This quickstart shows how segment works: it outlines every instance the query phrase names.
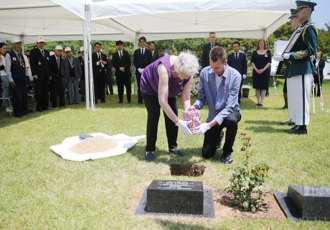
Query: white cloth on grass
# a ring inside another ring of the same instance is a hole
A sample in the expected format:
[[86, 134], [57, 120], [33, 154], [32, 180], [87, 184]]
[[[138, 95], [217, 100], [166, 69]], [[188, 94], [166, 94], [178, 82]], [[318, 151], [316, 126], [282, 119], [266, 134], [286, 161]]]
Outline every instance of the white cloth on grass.
[[131, 137], [124, 134], [120, 134], [112, 136], [102, 133], [94, 133], [88, 134], [94, 137], [99, 136], [109, 139], [114, 139], [118, 146], [107, 151], [103, 152], [92, 153], [86, 154], [80, 154], [73, 152], [69, 150], [72, 146], [80, 142], [81, 140], [78, 136], [70, 137], [65, 139], [61, 144], [57, 145], [50, 146], [50, 150], [51, 150], [55, 153], [60, 156], [64, 159], [74, 161], [80, 161], [93, 160], [107, 157], [111, 157], [124, 154], [129, 149], [135, 146], [138, 142], [138, 140], [145, 139], [145, 135], [141, 136]]

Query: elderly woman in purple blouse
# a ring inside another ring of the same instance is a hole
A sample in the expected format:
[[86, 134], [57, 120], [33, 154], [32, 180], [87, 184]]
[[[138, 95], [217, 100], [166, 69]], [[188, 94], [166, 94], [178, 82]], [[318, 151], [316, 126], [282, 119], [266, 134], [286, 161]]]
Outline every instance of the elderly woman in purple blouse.
[[147, 124], [147, 142], [145, 156], [145, 160], [149, 162], [154, 160], [153, 151], [154, 153], [157, 137], [158, 123], [160, 115], [160, 107], [163, 110], [165, 119], [166, 134], [167, 136], [169, 152], [184, 157], [184, 152], [177, 148], [178, 126], [184, 135], [192, 135], [187, 125], [191, 123], [191, 121], [184, 121], [178, 118], [177, 99], [177, 95], [182, 92], [181, 99], [183, 110], [184, 110], [190, 106], [190, 94], [193, 81], [193, 76], [198, 73], [199, 65], [197, 57], [191, 54], [182, 52], [179, 56], [168, 55], [158, 59], [154, 62], [145, 68], [141, 76], [140, 87], [141, 92], [145, 101], [145, 105], [148, 113]]

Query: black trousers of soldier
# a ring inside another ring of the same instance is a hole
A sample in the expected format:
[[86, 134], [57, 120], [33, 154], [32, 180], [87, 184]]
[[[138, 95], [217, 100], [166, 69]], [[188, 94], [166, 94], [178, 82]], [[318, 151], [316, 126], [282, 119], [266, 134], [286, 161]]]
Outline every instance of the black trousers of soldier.
[[14, 79], [14, 81], [16, 85], [14, 88], [11, 88], [12, 94], [12, 99], [14, 114], [15, 117], [22, 117], [22, 116], [27, 114], [27, 102], [28, 98], [27, 93], [27, 80], [25, 79]]
[[48, 110], [49, 104], [49, 81], [47, 80], [34, 79], [35, 94], [35, 98], [37, 102], [37, 110], [40, 111], [44, 110]]

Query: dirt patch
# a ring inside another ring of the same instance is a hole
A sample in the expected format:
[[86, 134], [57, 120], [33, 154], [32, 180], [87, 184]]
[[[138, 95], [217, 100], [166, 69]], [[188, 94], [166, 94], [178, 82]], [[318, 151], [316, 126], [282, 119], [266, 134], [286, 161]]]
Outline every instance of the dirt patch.
[[85, 139], [69, 148], [70, 151], [80, 154], [86, 154], [93, 153], [104, 152], [109, 150], [118, 146], [118, 145], [115, 141], [109, 140], [105, 138], [100, 136], [95, 136], [97, 137], [89, 138]]
[[195, 177], [202, 176], [204, 172], [206, 167], [202, 165], [188, 164], [174, 164], [170, 165], [170, 171], [171, 175], [178, 176], [184, 176]]
[[214, 194], [213, 194], [215, 209], [216, 218], [220, 218], [239, 219], [249, 219], [253, 218], [260, 219], [266, 219], [285, 220], [286, 218], [284, 214], [278, 205], [272, 193], [267, 192], [265, 197], [264, 197], [262, 206], [259, 211], [255, 212], [256, 213], [242, 211], [243, 209], [232, 204], [231, 199], [233, 195], [221, 190], [214, 190]]

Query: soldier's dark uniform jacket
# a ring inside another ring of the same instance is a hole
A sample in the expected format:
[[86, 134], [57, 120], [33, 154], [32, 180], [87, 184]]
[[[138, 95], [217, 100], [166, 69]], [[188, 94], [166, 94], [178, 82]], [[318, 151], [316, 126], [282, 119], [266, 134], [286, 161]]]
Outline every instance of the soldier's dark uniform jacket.
[[299, 28], [304, 28], [301, 36], [299, 40], [295, 45], [292, 50], [290, 54], [290, 58], [284, 60], [287, 67], [285, 71], [285, 77], [290, 78], [294, 76], [308, 74], [312, 74], [316, 73], [314, 65], [312, 61], [311, 56], [316, 54], [317, 48], [317, 37], [318, 33], [316, 28], [311, 19], [306, 20]]

